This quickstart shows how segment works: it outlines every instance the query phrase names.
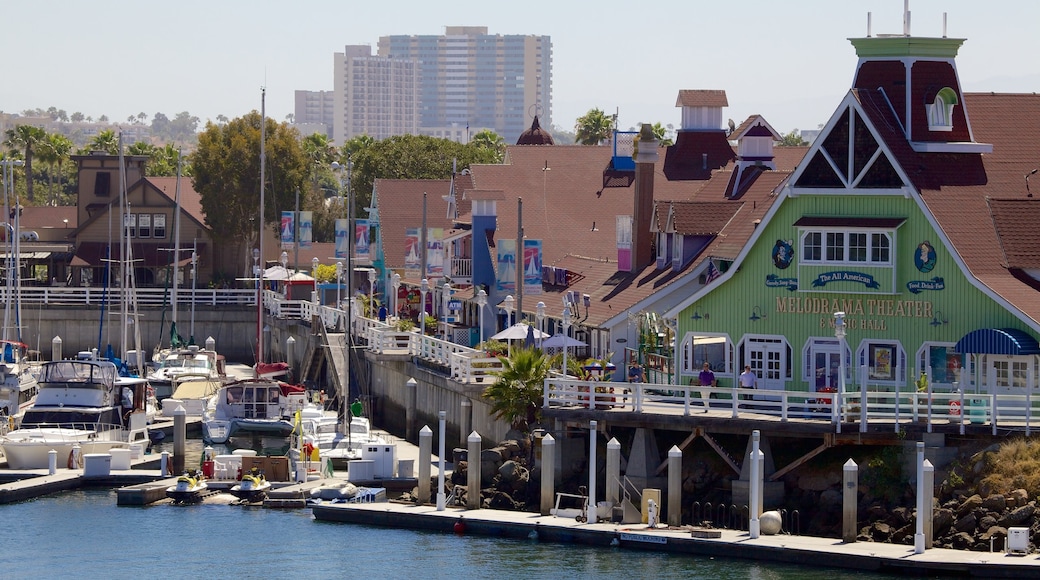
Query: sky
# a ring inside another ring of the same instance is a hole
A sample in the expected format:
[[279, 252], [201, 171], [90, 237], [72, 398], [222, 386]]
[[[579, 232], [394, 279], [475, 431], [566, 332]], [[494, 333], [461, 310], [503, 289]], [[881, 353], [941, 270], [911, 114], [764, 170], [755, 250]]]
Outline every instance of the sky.
[[[679, 0], [603, 0], [596, 2], [461, 0], [332, 1], [278, 2], [267, 0], [181, 0], [177, 2], [40, 0], [6, 4], [0, 22], [0, 53], [5, 55], [0, 86], [0, 112], [17, 113], [30, 108], [56, 108], [121, 122], [144, 111], [150, 121], [157, 111], [171, 118], [185, 110], [203, 121], [239, 117], [260, 107], [261, 88], [266, 87], [266, 114], [280, 122], [293, 112], [294, 90], [333, 90], [333, 54], [348, 45], [376, 45], [381, 35], [443, 35], [446, 26], [487, 26], [491, 34], [550, 35], [553, 47], [552, 124], [572, 131], [575, 119], [595, 107], [618, 116], [622, 130], [644, 122], [680, 125], [680, 110], [674, 106], [679, 89], [724, 89], [730, 106], [722, 114], [739, 122], [759, 113], [779, 132], [814, 128], [826, 122], [851, 84], [857, 56], [847, 38], [866, 36], [869, 12], [874, 35], [902, 33], [904, 0], [729, 0], [722, 2]], [[914, 36], [942, 36], [943, 12], [947, 13], [947, 36], [966, 39], [956, 61], [965, 91], [1030, 92], [1040, 90], [1040, 2], [1013, 0], [910, 0], [911, 32]]]

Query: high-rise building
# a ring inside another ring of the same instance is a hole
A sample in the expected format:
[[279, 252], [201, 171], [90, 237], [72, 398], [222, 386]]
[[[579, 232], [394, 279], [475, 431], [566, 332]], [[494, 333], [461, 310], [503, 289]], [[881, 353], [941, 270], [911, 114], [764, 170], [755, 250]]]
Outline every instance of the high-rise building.
[[333, 127], [336, 98], [334, 91], [317, 91], [295, 90], [293, 124], [304, 135], [316, 133], [324, 133], [331, 139], [335, 138]]
[[332, 139], [340, 145], [356, 135], [366, 135], [379, 139], [401, 134], [415, 134], [419, 132], [419, 65], [415, 59], [378, 56], [372, 56], [370, 46], [345, 46], [345, 52], [334, 54], [334, 99]]
[[484, 128], [491, 128], [509, 142], [514, 142], [537, 114], [545, 126], [551, 125], [551, 68], [552, 52], [550, 36], [518, 35], [489, 35], [487, 27], [448, 26], [445, 35], [398, 35], [381, 37], [378, 43], [378, 55], [387, 59], [418, 61], [420, 70], [419, 132], [434, 135], [457, 132], [466, 126], [474, 132]]

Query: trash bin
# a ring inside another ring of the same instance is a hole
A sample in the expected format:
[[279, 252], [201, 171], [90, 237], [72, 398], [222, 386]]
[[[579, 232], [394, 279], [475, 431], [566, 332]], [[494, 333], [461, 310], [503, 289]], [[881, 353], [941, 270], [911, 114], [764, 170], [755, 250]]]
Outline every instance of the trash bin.
[[985, 424], [987, 417], [987, 400], [982, 397], [973, 397], [968, 399], [968, 414], [970, 423], [975, 424]]

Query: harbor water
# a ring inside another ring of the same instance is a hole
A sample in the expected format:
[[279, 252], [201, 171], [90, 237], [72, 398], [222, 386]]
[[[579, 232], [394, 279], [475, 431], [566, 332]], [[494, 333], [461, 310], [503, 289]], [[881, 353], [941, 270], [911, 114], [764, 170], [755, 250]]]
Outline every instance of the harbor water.
[[146, 507], [117, 507], [115, 490], [94, 489], [76, 491], [0, 507], [7, 525], [0, 527], [0, 573], [5, 578], [34, 579], [65, 577], [118, 579], [157, 578], [390, 578], [455, 579], [513, 577], [529, 579], [605, 578], [802, 580], [844, 578], [870, 579], [895, 578], [876, 574], [745, 561], [538, 542], [317, 522], [307, 509], [286, 510], [210, 504], [179, 506], [162, 503]]

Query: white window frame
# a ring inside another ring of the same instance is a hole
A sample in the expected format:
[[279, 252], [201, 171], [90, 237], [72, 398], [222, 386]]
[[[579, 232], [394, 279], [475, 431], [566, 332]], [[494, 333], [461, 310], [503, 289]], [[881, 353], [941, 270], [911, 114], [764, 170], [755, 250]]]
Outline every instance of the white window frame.
[[[808, 265], [826, 265], [894, 267], [892, 259], [895, 236], [895, 230], [882, 230], [871, 228], [804, 228], [799, 233], [799, 253], [802, 263]], [[865, 260], [851, 260], [850, 234], [866, 234], [867, 241]], [[885, 260], [876, 259], [879, 251], [884, 251], [887, 257]], [[833, 243], [838, 239], [842, 240], [840, 246]], [[840, 252], [840, 258], [829, 257]], [[887, 247], [879, 241], [887, 240]], [[813, 256], [819, 254], [818, 259]]]
[[146, 214], [138, 214], [138, 237], [143, 239], [152, 237], [152, 227], [151, 214], [144, 213]]
[[[723, 360], [710, 360], [713, 371], [717, 375], [733, 376], [734, 345], [728, 334], [704, 332], [700, 333], [692, 332], [687, 332], [680, 342], [679, 352], [681, 357], [679, 369], [680, 382], [682, 377], [698, 377], [705, 358], [696, 352], [697, 344], [722, 344], [723, 350]], [[724, 367], [719, 371], [718, 366], [721, 361]]]
[[[793, 379], [793, 350], [785, 335], [748, 334], [743, 336], [738, 345], [738, 351], [741, 357], [736, 367], [742, 371], [744, 366], [749, 364], [750, 352], [754, 350], [767, 350], [767, 347], [763, 346], [756, 349], [756, 345], [778, 345], [783, 351], [782, 368], [782, 375], [778, 380], [785, 385]], [[765, 377], [760, 374], [759, 378], [766, 381]], [[752, 369], [757, 371], [762, 369]]]
[[[866, 378], [868, 384], [872, 385], [897, 386], [905, 386], [907, 382], [907, 353], [900, 341], [888, 339], [864, 339], [859, 345], [856, 351], [856, 359], [857, 363], [854, 374], [859, 378], [861, 370], [864, 366], [868, 367]], [[890, 362], [893, 367], [892, 379], [883, 379], [873, 378], [868, 362], [871, 354], [871, 348], [876, 347], [893, 347], [895, 351]]]
[[[968, 366], [961, 366], [958, 377], [951, 381], [937, 382], [931, 371], [931, 348], [945, 348], [949, 351], [953, 350], [956, 345], [952, 342], [927, 341], [923, 343], [915, 355], [916, 365], [913, 377], [919, 377], [923, 371], [931, 382], [934, 388], [947, 389], [951, 390], [972, 384], [973, 375], [970, 371], [971, 357], [969, 357]], [[958, 359], [963, 363], [964, 356], [958, 354]]]
[[[166, 225], [166, 215], [162, 213], [158, 213], [156, 214], [152, 214], [152, 237], [158, 239], [165, 239], [167, 230]], [[161, 236], [159, 225], [160, 221], [162, 223]]]
[[[840, 351], [839, 345], [841, 341], [834, 337], [809, 337], [804, 344], [802, 351], [802, 380], [806, 382], [811, 392], [816, 386], [816, 377], [815, 356], [817, 352], [832, 352], [836, 350]], [[852, 365], [848, 364], [845, 372], [846, 376], [846, 384], [852, 384]], [[852, 351], [846, 342], [845, 347], [845, 361], [852, 361]]]

